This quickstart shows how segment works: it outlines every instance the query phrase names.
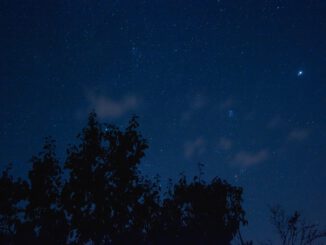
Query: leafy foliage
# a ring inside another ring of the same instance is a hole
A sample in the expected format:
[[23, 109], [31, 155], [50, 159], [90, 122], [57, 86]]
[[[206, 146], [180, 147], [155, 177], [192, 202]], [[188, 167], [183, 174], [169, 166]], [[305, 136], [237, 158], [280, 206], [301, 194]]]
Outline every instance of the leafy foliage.
[[23, 211], [19, 206], [20, 202], [26, 199], [28, 192], [28, 187], [26, 182], [21, 180], [22, 179], [15, 180], [9, 175], [10, 165], [2, 173], [0, 180], [0, 233], [0, 243], [9, 244], [14, 242], [14, 238], [17, 230], [16, 228], [20, 226], [21, 222], [20, 216], [22, 215]]
[[137, 117], [132, 118], [124, 131], [113, 125], [99, 124], [95, 113], [90, 113], [87, 125], [78, 136], [80, 143], [69, 147], [65, 162], [61, 165], [56, 158], [54, 141], [48, 138], [45, 143], [42, 152], [31, 160], [32, 168], [28, 175], [29, 181], [15, 180], [9, 176], [8, 170], [3, 171], [0, 181], [1, 196], [0, 201], [0, 243], [5, 244], [120, 244], [156, 244], [177, 243], [200, 244], [229, 244], [237, 233], [241, 224], [246, 224], [242, 203], [242, 189], [230, 185], [226, 182], [216, 178], [207, 183], [201, 179], [202, 172], [189, 183], [183, 174], [175, 185], [171, 183], [166, 194], [162, 194], [159, 177], [154, 180], [147, 179], [140, 174], [139, 167], [148, 145], [138, 130]]
[[162, 243], [173, 242], [192, 244], [227, 244], [233, 239], [241, 224], [245, 224], [244, 212], [241, 207], [241, 199], [242, 189], [233, 187], [224, 181], [217, 178], [214, 179], [208, 184], [196, 177], [192, 182], [188, 183], [185, 176], [181, 176], [177, 184], [170, 188], [168, 197], [163, 202], [162, 210], [157, 229], [157, 236]]

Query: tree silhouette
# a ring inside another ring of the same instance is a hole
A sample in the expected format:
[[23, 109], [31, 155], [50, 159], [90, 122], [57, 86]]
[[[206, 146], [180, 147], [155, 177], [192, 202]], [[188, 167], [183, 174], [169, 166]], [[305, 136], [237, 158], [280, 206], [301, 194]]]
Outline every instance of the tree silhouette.
[[301, 218], [301, 214], [296, 210], [291, 216], [287, 216], [284, 211], [280, 206], [275, 206], [270, 209], [271, 213], [271, 219], [272, 223], [275, 227], [280, 237], [282, 245], [308, 245], [312, 244], [317, 240], [321, 238], [326, 238], [326, 230], [323, 231], [319, 230], [318, 225], [314, 224], [310, 224]]
[[68, 230], [68, 226], [65, 217], [60, 200], [62, 185], [61, 176], [62, 172], [55, 154], [55, 143], [51, 138], [47, 138], [42, 151], [38, 156], [34, 156], [31, 161], [32, 163], [32, 168], [29, 172], [29, 177], [30, 185], [27, 199], [28, 203], [26, 207], [25, 214], [26, 219], [24, 228], [33, 233], [35, 239], [34, 244], [65, 244]]
[[54, 141], [48, 138], [45, 143], [42, 152], [31, 160], [32, 168], [28, 175], [29, 183], [21, 180], [14, 181], [6, 169], [1, 176], [0, 183], [1, 197], [0, 201], [1, 243], [6, 244], [131, 244], [164, 244], [168, 243], [209, 244], [229, 244], [239, 230], [240, 224], [246, 224], [245, 214], [242, 208], [242, 189], [216, 178], [207, 184], [202, 178], [202, 165], [200, 165], [200, 173], [189, 183], [182, 174], [176, 184], [170, 183], [166, 195], [162, 193], [159, 177], [153, 180], [143, 177], [139, 170], [140, 161], [144, 157], [148, 144], [139, 131], [138, 117], [132, 117], [124, 131], [113, 125], [99, 123], [95, 113], [90, 113], [86, 127], [78, 137], [79, 143], [69, 147], [62, 169], [56, 157]]
[[241, 206], [241, 200], [242, 189], [233, 187], [224, 181], [217, 178], [214, 179], [208, 184], [197, 176], [189, 184], [183, 174], [176, 185], [170, 188], [168, 197], [163, 202], [162, 212], [157, 233], [160, 243], [175, 242], [189, 244], [229, 244], [234, 237], [239, 228], [240, 224], [246, 224], [243, 210]]
[[140, 200], [145, 197], [148, 184], [142, 181], [137, 168], [147, 146], [146, 142], [137, 130], [138, 126], [136, 116], [131, 119], [125, 131], [123, 132], [113, 125], [101, 125], [96, 121], [96, 116], [93, 112], [89, 117], [88, 124], [79, 137], [82, 142], [79, 146], [72, 147], [68, 152], [67, 160], [65, 166], [70, 172], [70, 177], [64, 188], [63, 196], [64, 204], [71, 216], [72, 229], [76, 231], [77, 242], [85, 242], [91, 240], [97, 243], [106, 242], [120, 242], [127, 237], [134, 236], [133, 239], [140, 239], [139, 234], [142, 229], [136, 221], [138, 215], [134, 212], [140, 208], [141, 204]]
[[0, 180], [0, 240], [0, 244], [10, 244], [14, 243], [15, 236], [19, 227], [20, 227], [21, 223], [20, 217], [22, 216], [23, 210], [19, 205], [21, 201], [26, 199], [28, 191], [27, 183], [21, 179], [15, 180], [9, 175], [9, 173], [11, 166], [8, 166], [2, 173]]

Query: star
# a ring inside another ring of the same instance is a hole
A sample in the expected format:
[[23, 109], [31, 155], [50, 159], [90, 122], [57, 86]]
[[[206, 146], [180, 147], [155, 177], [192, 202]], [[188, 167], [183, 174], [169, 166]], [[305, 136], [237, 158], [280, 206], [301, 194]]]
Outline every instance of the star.
[[299, 77], [303, 76], [304, 73], [303, 70], [299, 70], [297, 73], [298, 78]]
[[235, 116], [235, 112], [233, 110], [229, 110], [228, 112], [228, 116], [229, 118], [233, 118]]

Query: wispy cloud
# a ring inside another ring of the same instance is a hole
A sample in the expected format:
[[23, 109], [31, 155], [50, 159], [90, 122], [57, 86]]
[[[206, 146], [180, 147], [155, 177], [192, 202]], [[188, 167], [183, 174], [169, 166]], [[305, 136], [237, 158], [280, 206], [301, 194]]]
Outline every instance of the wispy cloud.
[[189, 102], [189, 108], [182, 114], [182, 118], [180, 119], [187, 121], [191, 119], [194, 114], [198, 111], [202, 109], [208, 104], [208, 98], [202, 95], [195, 95]]
[[195, 110], [200, 109], [207, 105], [208, 102], [206, 97], [202, 95], [199, 95], [195, 96], [191, 102], [191, 108]]
[[235, 164], [239, 165], [243, 167], [247, 167], [261, 163], [267, 160], [269, 156], [269, 153], [267, 149], [262, 149], [262, 150], [255, 152], [241, 151], [236, 154], [235, 155], [232, 160], [231, 162]]
[[292, 141], [302, 141], [308, 138], [309, 134], [309, 130], [305, 129], [295, 129], [291, 131], [288, 136], [288, 139]]
[[220, 102], [219, 107], [220, 110], [227, 110], [233, 107], [235, 103], [235, 100], [231, 97], [228, 98]]
[[218, 148], [227, 151], [225, 150], [230, 150], [232, 146], [233, 142], [230, 139], [222, 137], [219, 140], [218, 144]]
[[89, 107], [90, 109], [94, 109], [100, 118], [118, 118], [124, 115], [129, 112], [134, 110], [138, 108], [140, 104], [140, 101], [138, 97], [134, 95], [128, 95], [123, 97], [119, 100], [114, 100], [110, 97], [94, 93], [90, 93], [87, 95], [87, 99], [89, 103]]
[[278, 127], [279, 127], [282, 122], [282, 120], [280, 116], [281, 115], [277, 115], [275, 116], [268, 121], [267, 126], [268, 129], [274, 129]]
[[184, 154], [185, 158], [190, 159], [193, 157], [201, 155], [205, 152], [206, 148], [206, 144], [205, 140], [201, 137], [198, 137], [198, 138], [192, 141], [189, 141], [185, 142], [184, 147]]

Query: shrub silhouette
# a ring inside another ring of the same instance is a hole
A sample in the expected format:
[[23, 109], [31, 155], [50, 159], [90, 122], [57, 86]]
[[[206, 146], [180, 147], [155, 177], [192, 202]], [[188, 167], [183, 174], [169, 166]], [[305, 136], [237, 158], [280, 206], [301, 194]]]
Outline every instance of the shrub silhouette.
[[217, 178], [214, 179], [208, 184], [196, 177], [192, 182], [188, 183], [185, 176], [182, 175], [177, 183], [170, 189], [168, 198], [164, 199], [162, 207], [161, 217], [159, 217], [158, 225], [156, 229], [157, 243], [165, 244], [167, 243], [192, 244], [229, 244], [237, 232], [241, 224], [246, 224], [244, 213], [241, 207], [241, 199], [242, 189], [233, 187], [224, 181]]
[[28, 186], [26, 182], [21, 180], [22, 179], [15, 180], [9, 175], [9, 171], [11, 166], [8, 166], [2, 173], [0, 180], [0, 244], [13, 244], [16, 233], [17, 235], [17, 230], [21, 225], [21, 220], [20, 218], [23, 214], [23, 209], [19, 207], [19, 202], [26, 200], [28, 191]]
[[144, 157], [148, 144], [139, 131], [137, 117], [133, 117], [124, 131], [112, 125], [98, 123], [95, 113], [90, 113], [87, 125], [78, 136], [80, 143], [69, 147], [62, 169], [56, 157], [54, 141], [48, 138], [39, 156], [31, 158], [32, 168], [29, 173], [27, 182], [20, 179], [14, 180], [6, 168], [0, 179], [0, 244], [7, 244], [134, 244], [164, 244], [168, 243], [209, 244], [229, 244], [239, 230], [240, 224], [246, 224], [245, 215], [241, 205], [242, 201], [242, 189], [231, 185], [217, 178], [207, 183], [197, 176], [189, 183], [183, 174], [175, 184], [171, 183], [165, 196], [162, 192], [158, 178], [153, 180], [143, 177], [139, 170], [140, 161]]
[[313, 244], [319, 239], [326, 237], [326, 230], [321, 230], [317, 224], [308, 223], [303, 219], [301, 214], [297, 210], [291, 215], [286, 215], [284, 211], [281, 206], [277, 205], [270, 208], [271, 216], [271, 221], [274, 226], [275, 227], [280, 239], [280, 243], [283, 245], [293, 245], [297, 244], [304, 245], [309, 245]]
[[24, 233], [32, 233], [34, 238], [33, 244], [64, 244], [68, 233], [68, 226], [62, 206], [60, 203], [60, 194], [62, 187], [62, 182], [61, 178], [62, 172], [57, 159], [56, 159], [54, 142], [51, 138], [47, 138], [44, 145], [43, 150], [39, 155], [32, 157], [32, 168], [28, 175], [30, 184], [29, 186], [27, 198], [27, 205], [25, 211], [25, 222], [22, 227], [24, 229]]

